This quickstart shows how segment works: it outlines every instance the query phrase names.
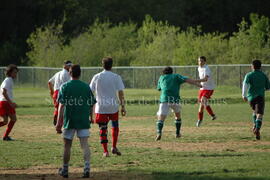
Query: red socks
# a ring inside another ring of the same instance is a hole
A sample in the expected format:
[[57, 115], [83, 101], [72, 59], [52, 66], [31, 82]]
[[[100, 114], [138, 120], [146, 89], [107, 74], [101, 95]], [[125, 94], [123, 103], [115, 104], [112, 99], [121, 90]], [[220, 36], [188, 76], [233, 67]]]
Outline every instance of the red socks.
[[17, 121], [10, 121], [7, 128], [5, 133], [4, 136], [5, 137], [7, 137], [11, 131], [13, 127], [16, 122]]
[[116, 148], [116, 146], [118, 138], [119, 131], [119, 127], [113, 127], [112, 130], [112, 144], [113, 148]]
[[198, 115], [198, 120], [203, 120], [203, 112], [199, 112]]
[[108, 152], [107, 145], [108, 142], [107, 137], [107, 127], [105, 128], [100, 129], [100, 141], [102, 145], [104, 152]]
[[210, 106], [206, 106], [206, 109], [209, 115], [214, 116], [214, 114]]

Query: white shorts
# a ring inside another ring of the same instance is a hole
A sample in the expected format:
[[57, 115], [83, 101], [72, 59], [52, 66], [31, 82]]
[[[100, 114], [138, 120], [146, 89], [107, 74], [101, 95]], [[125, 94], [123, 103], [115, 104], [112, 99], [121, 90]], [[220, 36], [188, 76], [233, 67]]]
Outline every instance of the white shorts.
[[76, 131], [76, 133], [78, 138], [89, 137], [90, 135], [89, 129], [64, 129], [63, 132], [63, 138], [71, 140], [73, 140], [73, 138], [75, 134]]
[[170, 107], [172, 110], [172, 112], [177, 113], [179, 113], [181, 109], [181, 105], [177, 103], [160, 103], [158, 112], [157, 113], [158, 116], [162, 115], [167, 116], [169, 112]]

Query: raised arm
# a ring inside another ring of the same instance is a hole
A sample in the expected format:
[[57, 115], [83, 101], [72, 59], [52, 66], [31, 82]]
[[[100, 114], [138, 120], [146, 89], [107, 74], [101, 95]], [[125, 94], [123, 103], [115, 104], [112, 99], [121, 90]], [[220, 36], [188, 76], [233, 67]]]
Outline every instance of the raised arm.
[[190, 83], [188, 84], [194, 85], [200, 88], [202, 87], [201, 84], [199, 84], [197, 80], [190, 79], [186, 79], [185, 82]]
[[201, 83], [199, 82], [204, 82], [208, 81], [209, 77], [207, 74], [203, 79], [198, 79], [193, 81], [197, 82]]

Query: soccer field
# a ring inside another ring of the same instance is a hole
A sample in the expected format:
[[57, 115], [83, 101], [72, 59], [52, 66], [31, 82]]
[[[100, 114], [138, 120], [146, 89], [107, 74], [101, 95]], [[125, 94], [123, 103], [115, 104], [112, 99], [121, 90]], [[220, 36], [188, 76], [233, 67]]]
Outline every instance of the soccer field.
[[[91, 136], [89, 140], [91, 152], [91, 179], [112, 180], [137, 179], [148, 180], [170, 179], [197, 180], [222, 180], [229, 179], [238, 180], [243, 179], [254, 180], [263, 180], [270, 179], [270, 114], [269, 110], [270, 102], [266, 103], [265, 113], [262, 130], [262, 141], [256, 141], [252, 132], [251, 110], [247, 104], [243, 103], [231, 103], [224, 102], [214, 104], [213, 108], [219, 118], [214, 121], [210, 120], [209, 116], [205, 116], [203, 125], [199, 128], [195, 127], [198, 104], [186, 104], [182, 106], [182, 136], [179, 140], [174, 138], [175, 130], [172, 114], [166, 120], [162, 139], [159, 143], [154, 141], [156, 133], [155, 128], [157, 104], [128, 104], [127, 109], [127, 116], [120, 119], [120, 127], [119, 148], [123, 155], [117, 157], [112, 155], [108, 158], [102, 158], [102, 148], [99, 142], [99, 130], [96, 124], [92, 125]], [[19, 106], [17, 110], [18, 121], [10, 135], [17, 140], [12, 142], [0, 141], [0, 179], [17, 179], [21, 180], [36, 179], [59, 179], [57, 172], [62, 163], [62, 154], [63, 146], [62, 137], [56, 133], [52, 123], [52, 115], [53, 109], [47, 89], [18, 88], [14, 90], [15, 100]], [[73, 142], [70, 171], [70, 179], [79, 179], [82, 173], [83, 161], [78, 139]], [[124, 91], [128, 100], [152, 100], [159, 97], [159, 92], [152, 90], [128, 90]], [[229, 88], [225, 89], [217, 89], [214, 98], [231, 98], [238, 102], [241, 97], [239, 89]], [[181, 93], [184, 98], [196, 98], [197, 90], [185, 90]], [[0, 127], [0, 134], [3, 134], [5, 127]], [[111, 144], [110, 128], [109, 130], [109, 148]]]

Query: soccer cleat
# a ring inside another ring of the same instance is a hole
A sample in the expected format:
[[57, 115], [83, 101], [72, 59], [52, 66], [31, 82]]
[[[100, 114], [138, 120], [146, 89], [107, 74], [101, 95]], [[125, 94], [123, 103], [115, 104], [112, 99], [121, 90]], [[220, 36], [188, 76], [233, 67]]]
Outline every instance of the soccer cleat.
[[180, 132], [179, 134], [176, 134], [175, 136], [176, 138], [180, 138], [181, 136]]
[[216, 115], [213, 115], [211, 119], [214, 120], [217, 118]]
[[14, 139], [9, 136], [5, 136], [7, 137], [3, 137], [3, 141], [14, 141]]
[[64, 168], [59, 168], [58, 174], [64, 178], [68, 178], [68, 171], [63, 169]]
[[121, 156], [121, 152], [116, 148], [111, 148], [112, 155], [113, 154], [117, 154], [115, 155]]
[[161, 134], [158, 134], [155, 139], [155, 141], [157, 141], [161, 140]]
[[88, 170], [84, 170], [84, 172], [82, 178], [89, 178], [90, 177], [90, 173], [89, 168]]
[[108, 152], [104, 152], [103, 155], [103, 157], [109, 157], [109, 153]]
[[197, 127], [200, 127], [202, 123], [202, 120], [198, 120], [196, 124]]
[[260, 129], [256, 128], [254, 130], [255, 137], [256, 135], [256, 140], [260, 140], [261, 139], [260, 134]]

